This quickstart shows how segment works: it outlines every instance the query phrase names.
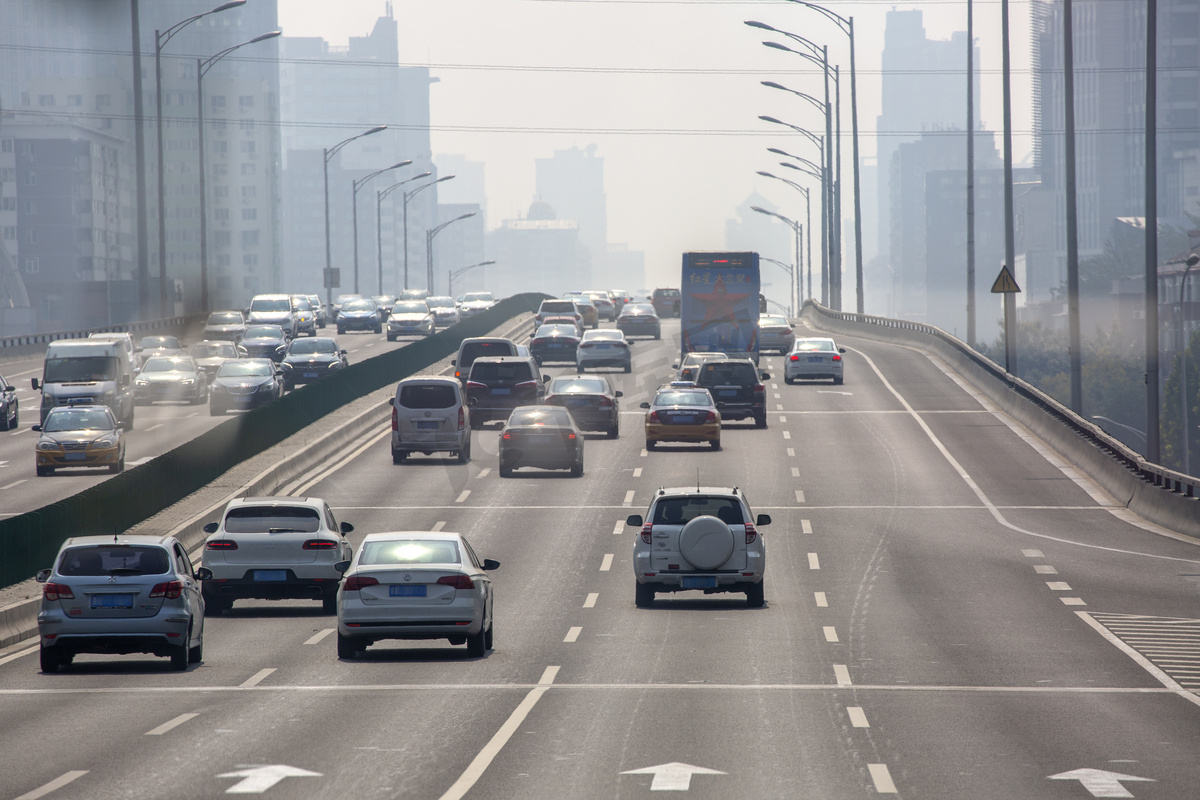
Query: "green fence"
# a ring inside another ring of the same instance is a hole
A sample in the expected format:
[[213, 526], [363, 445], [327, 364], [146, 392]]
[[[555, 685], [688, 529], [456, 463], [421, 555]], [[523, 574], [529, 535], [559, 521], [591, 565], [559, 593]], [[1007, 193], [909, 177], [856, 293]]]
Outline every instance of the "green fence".
[[0, 521], [0, 587], [30, 578], [38, 569], [50, 566], [62, 542], [68, 537], [121, 532], [167, 508], [210, 483], [237, 464], [278, 443], [348, 403], [420, 371], [455, 353], [462, 339], [489, 333], [508, 319], [537, 309], [545, 294], [524, 294], [504, 299], [492, 309], [427, 338], [349, 366], [336, 377], [289, 394], [273, 404], [231, 418], [203, 434], [158, 457], [80, 493], [41, 508]]

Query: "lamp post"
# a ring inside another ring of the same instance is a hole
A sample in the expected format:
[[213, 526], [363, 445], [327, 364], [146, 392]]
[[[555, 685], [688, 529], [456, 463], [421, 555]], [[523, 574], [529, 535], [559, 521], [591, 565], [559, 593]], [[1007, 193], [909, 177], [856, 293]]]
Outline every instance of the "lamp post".
[[147, 220], [143, 97], [141, 69], [141, 46], [139, 0], [130, 0], [134, 113], [134, 127], [136, 175], [136, 193], [137, 215], [136, 219], [138, 294], [138, 313], [143, 319], [147, 317], [149, 301], [148, 274], [148, 227]]
[[431, 172], [424, 172], [405, 180], [395, 183], [383, 190], [377, 192], [377, 248], [378, 270], [378, 293], [383, 295], [383, 272], [382, 249], [381, 206], [383, 200], [395, 190], [409, 182], [431, 176]]
[[[788, 272], [791, 279], [793, 293], [795, 288], [796, 282], [795, 274], [793, 266], [780, 261], [776, 259], [760, 256], [760, 260], [768, 262], [773, 264]], [[789, 317], [794, 316], [793, 311], [793, 306], [791, 303], [791, 298], [789, 298], [789, 303], [785, 308]]]
[[[756, 212], [779, 219], [791, 227], [795, 235], [795, 264], [799, 264], [801, 245], [801, 240], [803, 236], [803, 225], [787, 217], [772, 211], [756, 206], [752, 206], [751, 209]], [[797, 302], [796, 295], [797, 278], [793, 272], [792, 279], [791, 295], [793, 302]]]
[[359, 294], [359, 269], [358, 246], [357, 207], [357, 194], [361, 187], [375, 177], [386, 172], [412, 164], [412, 160], [405, 160], [385, 168], [375, 171], [360, 179], [352, 180], [352, 210], [354, 282], [354, 292]]
[[[819, 171], [823, 191], [822, 212], [822, 234], [823, 242], [822, 253], [821, 304], [840, 310], [840, 290], [833, 292], [833, 298], [839, 302], [831, 304], [831, 289], [833, 266], [834, 245], [831, 241], [834, 228], [832, 219], [834, 212], [834, 189], [826, 156], [825, 143], [822, 138], [804, 129], [769, 116], [759, 116], [761, 120], [781, 125], [803, 135], [816, 145], [822, 161], [819, 166], [808, 160], [774, 148], [768, 150], [795, 160]], [[780, 161], [781, 166], [804, 171], [795, 165]]]
[[[324, 216], [325, 236], [325, 248], [326, 262], [324, 280], [324, 284], [327, 291], [327, 303], [332, 309], [332, 290], [334, 283], [332, 277], [330, 223], [328, 180], [328, 164], [332, 157], [345, 146], [359, 138], [377, 133], [387, 129], [387, 125], [380, 125], [341, 141], [329, 149], [323, 149]], [[340, 278], [338, 284], [340, 288]]]
[[[812, 267], [811, 250], [812, 238], [810, 193], [808, 187], [802, 186], [794, 182], [765, 171], [758, 171], [757, 174], [780, 181], [803, 193], [806, 203], [806, 224], [809, 235], [806, 241], [807, 281], [807, 291], [806, 295], [810, 300], [812, 297]], [[819, 174], [814, 176], [820, 180]]]
[[447, 294], [453, 298], [453, 293], [452, 289], [454, 279], [461, 276], [467, 272], [478, 267], [495, 264], [495, 260], [486, 260], [448, 273], [448, 285]]
[[[449, 175], [435, 180], [404, 193], [402, 206], [403, 226], [404, 264], [404, 289], [409, 289], [408, 241], [407, 210], [407, 206], [410, 200], [417, 194], [427, 188], [441, 182], [453, 179], [455, 175]], [[430, 276], [429, 281], [432, 285], [432, 277]]]
[[204, 106], [203, 79], [211, 67], [226, 56], [242, 47], [279, 37], [283, 32], [276, 30], [258, 36], [236, 45], [224, 49], [206, 59], [197, 59], [197, 86], [199, 173], [200, 219], [200, 263], [201, 309], [207, 311], [209, 307], [207, 249], [206, 191], [205, 172], [204, 120], [203, 113]]
[[1200, 256], [1193, 254], [1187, 258], [1186, 265], [1181, 281], [1179, 296], [1179, 318], [1178, 351], [1180, 355], [1180, 388], [1182, 447], [1182, 464], [1184, 473], [1190, 475], [1190, 435], [1189, 406], [1187, 388], [1186, 337], [1184, 333], [1185, 324], [1183, 303], [1185, 290], [1190, 271], [1200, 262]]
[[426, 236], [427, 276], [427, 289], [431, 295], [434, 294], [433, 259], [432, 242], [434, 237], [443, 229], [455, 222], [475, 216], [477, 212], [468, 212], [453, 219], [439, 225], [427, 231]]
[[[159, 273], [160, 285], [160, 315], [166, 319], [168, 298], [166, 284], [167, 245], [166, 240], [165, 177], [163, 119], [161, 53], [163, 48], [173, 36], [192, 23], [206, 16], [245, 5], [246, 0], [231, 0], [209, 11], [192, 16], [175, 24], [163, 31], [155, 30], [156, 129], [157, 135], [157, 190]], [[198, 105], [202, 101], [198, 95]]]

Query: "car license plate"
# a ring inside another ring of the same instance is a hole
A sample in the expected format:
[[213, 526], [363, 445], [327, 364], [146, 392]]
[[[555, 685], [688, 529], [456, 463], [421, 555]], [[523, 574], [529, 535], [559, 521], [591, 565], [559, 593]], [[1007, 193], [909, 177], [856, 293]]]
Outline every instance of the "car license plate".
[[132, 608], [133, 602], [133, 594], [100, 594], [91, 596], [90, 607], [94, 609], [128, 609]]
[[507, 395], [511, 394], [511, 388], [493, 388], [491, 392], [495, 395]]
[[319, 373], [315, 372], [304, 372], [303, 375], [304, 378], [317, 378]]
[[596, 346], [598, 350], [607, 350], [611, 349], [611, 345], [605, 344], [600, 344]]
[[736, 397], [738, 391], [734, 390], [723, 390], [718, 393], [720, 397]]
[[254, 570], [253, 577], [254, 581], [283, 581], [287, 580], [287, 570]]
[[427, 587], [424, 585], [389, 585], [389, 597], [425, 597]]
[[717, 579], [714, 575], [707, 577], [682, 577], [682, 587], [685, 589], [694, 589], [715, 588], [717, 585]]
[[585, 406], [589, 404], [589, 400], [582, 398], [571, 399], [568, 403], [568, 407], [580, 407]]
[[428, 421], [422, 420], [417, 422], [417, 429], [422, 430], [437, 430], [439, 426], [439, 421]]
[[79, 461], [86, 460], [88, 454], [81, 452], [69, 452], [64, 455], [64, 460], [73, 461]]
[[819, 356], [811, 356], [807, 358], [809, 363], [819, 363], [823, 361], [823, 357]]

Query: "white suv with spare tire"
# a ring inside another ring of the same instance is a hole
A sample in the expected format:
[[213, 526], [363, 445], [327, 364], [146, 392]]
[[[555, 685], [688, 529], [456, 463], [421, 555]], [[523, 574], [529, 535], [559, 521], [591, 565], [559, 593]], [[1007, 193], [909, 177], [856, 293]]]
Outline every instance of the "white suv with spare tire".
[[749, 607], [758, 608], [764, 605], [765, 542], [758, 528], [771, 524], [771, 517], [765, 514], [754, 516], [743, 492], [738, 488], [659, 488], [645, 516], [630, 515], [626, 523], [641, 530], [635, 541], [633, 564], [636, 580], [636, 605], [643, 608], [652, 605], [656, 593], [698, 590], [707, 594], [730, 592], [746, 593]]

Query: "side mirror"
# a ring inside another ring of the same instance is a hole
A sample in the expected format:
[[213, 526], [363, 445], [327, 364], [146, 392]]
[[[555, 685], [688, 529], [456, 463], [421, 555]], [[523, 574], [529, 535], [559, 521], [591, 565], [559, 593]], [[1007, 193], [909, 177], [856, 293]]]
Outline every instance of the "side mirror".
[[213, 576], [213, 572], [209, 568], [201, 567], [195, 571], [195, 577], [199, 580], [210, 580]]
[[639, 407], [644, 409], [648, 409], [651, 407], [649, 402], [644, 402], [640, 404], [639, 403]]
[[339, 351], [340, 355], [344, 356], [348, 355], [348, 351], [346, 349], [342, 349]]
[[756, 519], [756, 526], [761, 527], [770, 525], [772, 521], [770, 515], [766, 514], [759, 514]]
[[467, 403], [468, 407], [475, 407], [477, 404], [477, 398], [473, 397], [467, 397]]
[[347, 522], [343, 522], [339, 524], [339, 529], [342, 534], [346, 534], [350, 533], [354, 531], [354, 526]]
[[679, 364], [672, 364], [671, 369], [677, 369], [679, 368]]
[[38, 424], [36, 424], [32, 426], [32, 430], [36, 432], [41, 432], [42, 430], [42, 425]]
[[548, 375], [542, 375], [541, 380], [544, 383], [548, 383], [551, 379], [552, 378]]
[[395, 397], [391, 397], [390, 399], [389, 397], [388, 403], [389, 405], [394, 407], [395, 405]]
[[500, 567], [500, 562], [493, 559], [484, 559], [482, 565], [483, 570], [488, 571], [494, 570]]
[[456, 359], [452, 359], [450, 363], [452, 367], [453, 366], [457, 366], [457, 361]]
[[764, 380], [769, 380], [771, 376], [770, 375], [770, 374], [765, 371], [761, 373], [761, 379]]
[[40, 389], [40, 383], [38, 378], [31, 378], [31, 385], [32, 389], [36, 391]]
[[6, 393], [15, 393], [16, 389], [15, 386], [10, 385], [4, 389], [5, 394]]
[[349, 569], [351, 562], [350, 560], [343, 560], [334, 563], [333, 566], [336, 571], [343, 574]]
[[626, 525], [633, 527], [643, 527], [643, 516], [636, 514], [627, 516]]
[[211, 522], [204, 525], [203, 530], [204, 532], [209, 534], [214, 533], [219, 529], [219, 522]]
[[622, 391], [619, 390], [614, 393], [614, 397], [620, 398], [624, 396]]
[[51, 574], [51, 569], [42, 569], [36, 573], [35, 580], [40, 583], [45, 583], [49, 578]]
[[846, 351], [845, 348], [838, 348], [838, 352], [843, 354], [847, 352]]
[[123, 421], [119, 421], [115, 424], [115, 428], [118, 430], [124, 430], [126, 426], [124, 422]]

